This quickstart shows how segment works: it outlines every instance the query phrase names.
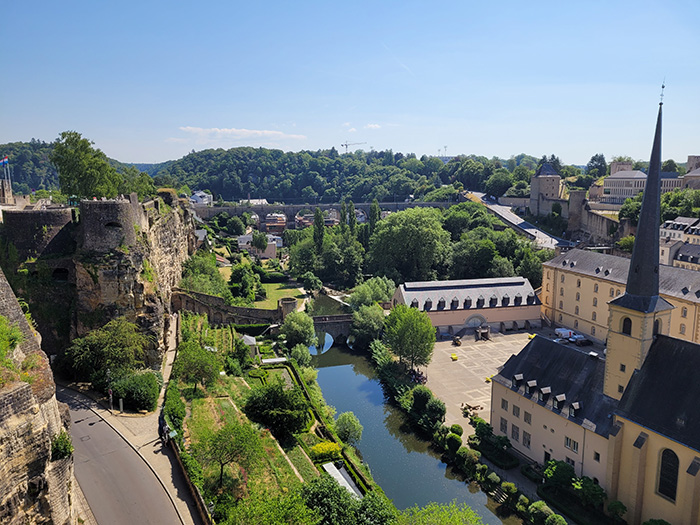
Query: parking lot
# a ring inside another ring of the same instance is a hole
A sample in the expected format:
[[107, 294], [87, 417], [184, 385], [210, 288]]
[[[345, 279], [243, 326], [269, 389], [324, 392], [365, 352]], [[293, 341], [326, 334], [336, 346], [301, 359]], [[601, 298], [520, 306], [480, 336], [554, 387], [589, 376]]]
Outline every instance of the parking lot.
[[[491, 339], [487, 341], [476, 341], [473, 335], [463, 337], [461, 346], [454, 346], [451, 341], [438, 341], [435, 346], [432, 360], [426, 371], [428, 379], [427, 385], [439, 399], [446, 403], [446, 424], [458, 423], [466, 427], [467, 420], [463, 417], [461, 408], [462, 404], [482, 407], [478, 410], [479, 416], [489, 421], [490, 417], [491, 383], [485, 380], [498, 373], [499, 368], [506, 362], [511, 355], [516, 354], [529, 342], [528, 335], [533, 333], [552, 339], [557, 338], [552, 328], [544, 328], [536, 330], [491, 334]], [[602, 352], [602, 345], [580, 347], [580, 351], [591, 351]], [[456, 354], [457, 360], [453, 361], [451, 357], [452, 353]]]

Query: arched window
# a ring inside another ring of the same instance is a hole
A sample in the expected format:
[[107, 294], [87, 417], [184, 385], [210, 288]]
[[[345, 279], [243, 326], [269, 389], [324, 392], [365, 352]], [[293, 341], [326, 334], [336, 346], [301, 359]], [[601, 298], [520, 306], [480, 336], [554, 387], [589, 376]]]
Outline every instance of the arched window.
[[659, 471], [658, 488], [658, 492], [663, 495], [674, 501], [676, 500], [677, 484], [678, 478], [679, 460], [677, 455], [670, 449], [664, 449], [661, 455], [661, 461]]
[[580, 301], [580, 294], [578, 291], [576, 294], [576, 301]]
[[596, 282], [594, 285], [594, 293], [597, 293], [598, 291], [598, 285]]
[[597, 303], [597, 298], [593, 298], [593, 306], [596, 307], [598, 302]]
[[578, 329], [579, 325], [579, 324], [578, 320], [575, 320], [574, 323], [574, 328], [577, 329]]
[[581, 280], [579, 279], [577, 279], [577, 287], [580, 288], [581, 286]]
[[546, 285], [546, 291], [549, 292], [550, 290], [550, 285], [548, 282]]
[[596, 312], [593, 312], [592, 315], [592, 320], [595, 321], [596, 321], [597, 317], [597, 316]]
[[610, 288], [610, 297], [614, 297], [614, 288]]
[[686, 318], [687, 316], [688, 311], [686, 307], [683, 307], [681, 310], [681, 317]]
[[685, 324], [680, 324], [680, 334], [684, 335], [686, 331], [686, 327]]
[[564, 288], [562, 288], [564, 287], [560, 288], [560, 296], [563, 296], [564, 294]]
[[661, 330], [661, 321], [660, 319], [656, 319], [654, 322], [653, 333], [655, 335], [659, 334]]
[[576, 306], [575, 309], [575, 315], [579, 315], [579, 306]]
[[627, 335], [631, 335], [632, 326], [632, 322], [630, 318], [626, 317], [622, 320], [622, 333]]

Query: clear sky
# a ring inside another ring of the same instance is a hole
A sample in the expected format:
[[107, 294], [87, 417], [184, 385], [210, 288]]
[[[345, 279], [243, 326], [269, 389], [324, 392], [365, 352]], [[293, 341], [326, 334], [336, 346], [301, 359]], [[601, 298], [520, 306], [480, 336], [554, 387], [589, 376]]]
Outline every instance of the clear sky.
[[557, 154], [564, 163], [585, 164], [594, 153], [649, 158], [661, 83], [666, 78], [663, 158], [684, 162], [689, 154], [700, 154], [700, 4], [699, 0], [509, 1], [186, 1], [4, 1], [0, 34], [0, 143], [38, 139], [52, 142], [63, 130], [77, 130], [111, 157], [124, 162], [157, 162], [179, 158], [191, 151], [214, 147], [261, 146], [287, 150], [340, 148], [341, 142], [364, 143], [350, 149], [386, 149], [432, 155], [475, 154], [505, 158], [523, 152], [533, 155]]

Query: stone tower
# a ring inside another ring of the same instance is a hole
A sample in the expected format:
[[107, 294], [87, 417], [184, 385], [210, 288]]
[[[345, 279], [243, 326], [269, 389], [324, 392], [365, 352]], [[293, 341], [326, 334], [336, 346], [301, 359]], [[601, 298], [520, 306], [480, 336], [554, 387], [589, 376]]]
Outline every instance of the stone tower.
[[632, 258], [630, 264], [625, 293], [609, 302], [609, 329], [604, 388], [604, 394], [620, 400], [634, 370], [640, 369], [656, 333], [668, 333], [672, 305], [659, 296], [659, 248], [661, 145], [662, 104], [660, 103], [646, 187], [644, 192], [642, 206]]
[[530, 213], [535, 216], [543, 215], [550, 212], [550, 209], [544, 209], [541, 205], [543, 199], [555, 199], [559, 198], [561, 181], [561, 177], [556, 172], [550, 163], [544, 162], [531, 179], [530, 208]]

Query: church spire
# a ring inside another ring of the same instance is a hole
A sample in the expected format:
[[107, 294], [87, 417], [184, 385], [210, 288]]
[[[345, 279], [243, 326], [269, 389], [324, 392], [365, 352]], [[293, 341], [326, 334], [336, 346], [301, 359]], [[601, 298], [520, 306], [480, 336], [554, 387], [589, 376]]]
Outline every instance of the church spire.
[[670, 305], [664, 300], [659, 298], [659, 239], [661, 182], [660, 178], [661, 164], [662, 101], [660, 102], [650, 162], [643, 198], [632, 257], [630, 264], [625, 294], [611, 302], [621, 306], [644, 312], [667, 309]]

